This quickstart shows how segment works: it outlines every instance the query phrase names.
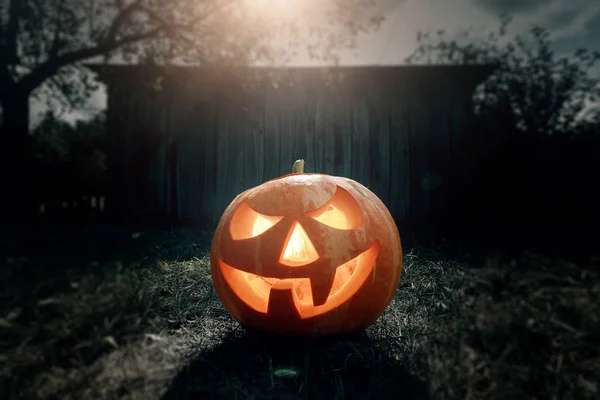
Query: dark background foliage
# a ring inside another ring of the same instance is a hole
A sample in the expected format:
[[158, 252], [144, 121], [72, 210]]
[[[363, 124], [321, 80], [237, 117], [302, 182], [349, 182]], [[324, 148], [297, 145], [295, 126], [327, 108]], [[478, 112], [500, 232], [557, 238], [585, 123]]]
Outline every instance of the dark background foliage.
[[[91, 196], [96, 198], [95, 202], [99, 202], [99, 198], [106, 192], [107, 174], [107, 159], [108, 145], [105, 126], [105, 113], [100, 113], [88, 121], [78, 121], [73, 125], [57, 118], [52, 111], [47, 111], [40, 123], [32, 132], [35, 173], [34, 177], [35, 181], [36, 196], [43, 208], [38, 212], [55, 217], [64, 217], [72, 211], [73, 205], [77, 203], [80, 218], [89, 217]], [[62, 206], [65, 201], [69, 206]]]
[[407, 62], [428, 64], [449, 63], [463, 65], [485, 63], [497, 65], [496, 71], [474, 94], [477, 142], [472, 150], [477, 161], [476, 188], [471, 202], [474, 206], [470, 219], [473, 234], [480, 237], [483, 232], [494, 242], [518, 248], [529, 245], [543, 246], [547, 249], [592, 247], [597, 237], [592, 233], [600, 220], [598, 206], [600, 199], [595, 181], [600, 165], [600, 108], [597, 103], [600, 93], [599, 81], [589, 73], [600, 58], [600, 54], [582, 48], [569, 55], [559, 56], [553, 50], [549, 33], [541, 27], [532, 27], [528, 34], [508, 37], [510, 18], [502, 18], [498, 30], [482, 40], [471, 38], [469, 30], [452, 36], [443, 31], [418, 34], [419, 45]]

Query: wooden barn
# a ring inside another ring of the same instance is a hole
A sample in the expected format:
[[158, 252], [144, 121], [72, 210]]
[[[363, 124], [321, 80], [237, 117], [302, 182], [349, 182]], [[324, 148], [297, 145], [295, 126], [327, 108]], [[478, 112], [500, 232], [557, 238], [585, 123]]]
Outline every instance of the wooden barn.
[[494, 69], [490, 66], [391, 66], [318, 68], [312, 67], [207, 69], [188, 67], [124, 66], [93, 66], [108, 89], [107, 126], [113, 147], [111, 155], [112, 190], [107, 195], [107, 208], [119, 216], [148, 222], [166, 221], [214, 226], [229, 203], [238, 193], [272, 178], [289, 173], [294, 160], [304, 158], [307, 172], [316, 172], [349, 177], [367, 186], [383, 200], [397, 220], [434, 220], [460, 214], [469, 190], [474, 140], [472, 121], [472, 95], [474, 90]]

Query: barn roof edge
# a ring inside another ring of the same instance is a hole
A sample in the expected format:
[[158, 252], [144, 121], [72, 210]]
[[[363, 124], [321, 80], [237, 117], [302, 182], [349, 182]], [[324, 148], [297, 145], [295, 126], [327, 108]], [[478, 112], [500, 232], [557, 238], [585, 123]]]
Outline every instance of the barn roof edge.
[[[498, 68], [497, 64], [409, 64], [389, 65], [367, 64], [361, 64], [334, 66], [231, 66], [227, 68], [234, 69], [269, 70], [322, 70], [326, 69], [343, 70], [358, 70], [362, 69], [367, 70], [371, 69], [390, 70], [441, 69], [459, 69], [482, 70], [491, 73]], [[217, 67], [188, 66], [180, 66], [174, 65], [166, 66], [135, 64], [116, 64], [94, 63], [85, 63], [84, 66], [96, 72], [123, 71], [138, 69], [164, 69], [162, 68], [189, 70], [209, 70], [214, 69]]]

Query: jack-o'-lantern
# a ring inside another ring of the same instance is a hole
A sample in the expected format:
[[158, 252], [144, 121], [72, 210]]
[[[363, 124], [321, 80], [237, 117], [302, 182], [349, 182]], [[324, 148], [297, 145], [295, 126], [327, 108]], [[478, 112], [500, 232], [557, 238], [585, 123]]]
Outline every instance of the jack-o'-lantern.
[[237, 196], [223, 213], [214, 236], [211, 252], [211, 271], [216, 290], [227, 311], [243, 326], [279, 333], [316, 336], [359, 331], [373, 323], [383, 312], [395, 293], [402, 271], [402, 249], [398, 230], [391, 215], [381, 200], [364, 186], [350, 179], [322, 174], [303, 173], [303, 160], [297, 172], [268, 181]]

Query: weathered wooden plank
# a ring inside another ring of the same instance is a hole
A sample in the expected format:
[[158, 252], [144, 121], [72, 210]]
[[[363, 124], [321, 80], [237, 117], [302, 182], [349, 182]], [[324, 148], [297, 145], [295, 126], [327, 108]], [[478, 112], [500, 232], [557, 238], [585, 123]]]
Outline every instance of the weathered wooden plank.
[[202, 119], [202, 114], [193, 111], [190, 105], [190, 101], [187, 97], [180, 97], [176, 101], [176, 109], [178, 112], [178, 133], [181, 139], [179, 148], [180, 156], [179, 167], [181, 171], [180, 177], [181, 217], [186, 221], [198, 220], [200, 216], [201, 188], [201, 165], [204, 161], [203, 131], [205, 123]]
[[192, 200], [190, 206], [196, 209], [194, 220], [189, 222], [205, 222], [204, 207], [205, 174], [207, 150], [207, 142], [206, 140], [209, 127], [208, 112], [206, 104], [202, 102], [195, 96], [194, 92], [190, 92], [187, 98], [188, 100], [186, 117], [182, 119], [189, 129], [194, 141], [194, 145], [190, 152], [189, 156], [196, 159], [195, 168], [195, 181], [190, 182], [190, 185], [194, 185], [197, 196]]
[[282, 174], [286, 174], [290, 172], [291, 165], [296, 159], [305, 158], [306, 154], [305, 152], [306, 142], [304, 139], [305, 134], [299, 125], [301, 117], [306, 106], [306, 96], [304, 88], [298, 85], [298, 77], [293, 72], [285, 75], [285, 79], [282, 83], [284, 90], [285, 101], [284, 116], [285, 124], [288, 135], [288, 139], [290, 143], [289, 154], [285, 155], [282, 160]]
[[[352, 112], [352, 128], [353, 132], [352, 141], [352, 178], [367, 187], [371, 188], [369, 154], [369, 115], [367, 107], [367, 102], [363, 92], [363, 96], [357, 97], [353, 103]], [[363, 90], [365, 86], [361, 83], [359, 89]]]
[[223, 157], [223, 162], [219, 161], [219, 166], [223, 165], [224, 170], [221, 176], [219, 192], [220, 198], [215, 212], [219, 215], [223, 212], [229, 203], [242, 191], [243, 183], [242, 179], [244, 150], [243, 143], [238, 135], [239, 115], [235, 106], [225, 103], [220, 106], [219, 127], [220, 136], [221, 143], [219, 147], [218, 157]]
[[264, 142], [264, 135], [262, 131], [262, 127], [263, 123], [262, 118], [264, 111], [264, 105], [259, 101], [255, 101], [260, 104], [251, 104], [247, 102], [246, 110], [243, 116], [244, 122], [244, 163], [243, 190], [259, 185], [262, 181], [264, 166], [263, 150]]
[[[179, 199], [179, 161], [180, 155], [178, 142], [178, 138], [173, 134], [168, 134], [169, 142], [167, 162], [168, 180], [168, 193], [167, 195], [169, 199], [169, 216], [175, 221], [179, 219], [181, 215], [181, 211]], [[170, 107], [166, 107], [167, 111]]]
[[262, 183], [265, 175], [265, 142], [266, 138], [265, 129], [265, 101], [264, 96], [261, 96], [260, 101], [256, 106], [255, 111], [255, 116], [252, 123], [252, 130], [255, 141], [255, 146], [256, 164], [257, 168], [256, 173], [256, 179], [255, 184], [257, 185]]
[[341, 167], [339, 168], [338, 175], [346, 177], [350, 177], [352, 173], [352, 154], [353, 130], [352, 95], [353, 93], [346, 88], [346, 96], [343, 97], [340, 105], [339, 104], [340, 120], [340, 128], [341, 132], [340, 136], [342, 151]]
[[190, 181], [196, 169], [193, 171], [189, 170], [193, 163], [188, 154], [192, 141], [191, 135], [189, 131], [189, 127], [183, 126], [182, 122], [185, 114], [179, 109], [180, 103], [178, 98], [171, 99], [171, 106], [173, 113], [169, 128], [173, 131], [169, 133], [174, 137], [174, 144], [177, 148], [176, 169], [176, 174], [177, 178], [176, 185], [177, 216], [178, 220], [184, 220], [188, 217], [190, 202], [190, 196], [193, 196]]
[[[316, 111], [315, 92], [312, 87], [305, 87], [305, 105], [301, 112], [299, 115], [299, 127], [300, 125], [302, 135], [298, 139], [303, 141], [305, 146], [304, 154], [301, 158], [305, 159], [305, 171], [313, 173], [317, 171], [316, 166], [315, 138], [316, 134]], [[306, 78], [302, 81], [307, 85], [308, 85]]]
[[428, 82], [426, 90], [427, 96], [432, 99], [427, 108], [428, 117], [427, 119], [427, 142], [423, 145], [427, 148], [428, 158], [426, 178], [423, 183], [424, 189], [429, 198], [430, 210], [427, 217], [437, 220], [445, 215], [448, 204], [448, 188], [447, 183], [449, 163], [449, 135], [448, 118], [444, 111], [449, 98], [450, 93], [437, 85], [433, 82]]
[[279, 165], [279, 171], [278, 175], [281, 176], [289, 173], [294, 156], [294, 134], [292, 126], [293, 122], [293, 118], [295, 111], [284, 98], [287, 97], [284, 89], [279, 89], [280, 97], [280, 104], [278, 108], [280, 142]]
[[391, 171], [391, 129], [389, 116], [390, 108], [389, 102], [390, 103], [392, 95], [389, 85], [390, 80], [385, 78], [386, 86], [379, 91], [379, 107], [378, 107], [382, 128], [380, 141], [379, 142], [381, 157], [378, 164], [380, 169], [381, 183], [381, 198], [384, 203], [389, 206], [390, 201]]
[[130, 100], [132, 104], [130, 105], [132, 118], [138, 117], [141, 123], [140, 125], [136, 126], [132, 124], [129, 129], [125, 146], [127, 148], [126, 157], [123, 164], [123, 172], [125, 181], [127, 197], [127, 210], [138, 211], [137, 196], [141, 181], [146, 179], [142, 176], [135, 176], [134, 169], [134, 163], [139, 157], [139, 131], [144, 129], [147, 125], [148, 109], [152, 107], [153, 103], [148, 104], [143, 102], [136, 102], [133, 95]]
[[[305, 118], [308, 106], [305, 93], [300, 93], [302, 100], [297, 108], [292, 112], [291, 121], [291, 127], [292, 153], [290, 163], [298, 159], [307, 159], [307, 138], [308, 136], [306, 127], [307, 123]], [[291, 163], [289, 167], [291, 167]]]
[[327, 173], [327, 113], [328, 115], [327, 106], [327, 99], [322, 91], [319, 91], [315, 96], [315, 125], [314, 148], [314, 171], [317, 173]]
[[344, 115], [339, 108], [341, 102], [337, 98], [338, 102], [332, 99], [331, 121], [332, 149], [332, 154], [329, 156], [333, 158], [332, 174], [338, 176], [344, 176], [344, 166], [347, 157], [347, 153], [345, 153], [344, 136], [342, 122]]
[[331, 87], [329, 84], [324, 95], [325, 102], [321, 105], [323, 121], [325, 151], [324, 152], [325, 160], [324, 167], [325, 167], [323, 172], [330, 175], [336, 175], [336, 170], [335, 166], [336, 158], [336, 136], [335, 132], [337, 115], [337, 111], [334, 103], [335, 99], [334, 92], [335, 88]]
[[[169, 141], [178, 128], [172, 125], [177, 121], [173, 118], [173, 110], [165, 97], [164, 93], [144, 91], [138, 94], [147, 98], [145, 99], [138, 99], [139, 103], [147, 106], [145, 113], [146, 117], [144, 131], [148, 133], [154, 132], [151, 143], [146, 142], [147, 148], [147, 156], [152, 160], [155, 165], [154, 170], [150, 165], [150, 183], [148, 183], [150, 193], [147, 192], [147, 198], [141, 201], [147, 204], [150, 203], [149, 214], [156, 216], [161, 215], [166, 216], [169, 212], [170, 202], [171, 200], [167, 186], [170, 178], [169, 171]], [[144, 104], [147, 100], [151, 104]], [[138, 142], [138, 147], [142, 144]], [[150, 187], [154, 184], [154, 188]]]
[[233, 106], [231, 111], [230, 126], [230, 143], [232, 143], [230, 155], [231, 167], [231, 187], [227, 195], [226, 202], [222, 210], [240, 193], [244, 191], [247, 187], [245, 180], [245, 165], [248, 154], [252, 149], [245, 146], [244, 137], [245, 139], [245, 118], [243, 110], [238, 106]]
[[371, 80], [370, 85], [368, 106], [369, 118], [369, 138], [370, 188], [387, 206], [389, 202], [390, 164], [390, 145], [389, 120], [387, 117], [387, 107], [383, 110], [381, 105], [386, 103], [381, 89], [377, 87], [377, 83]]
[[[412, 191], [411, 202], [412, 219], [421, 220], [427, 218], [430, 208], [430, 198], [426, 189], [428, 182], [428, 166], [429, 154], [427, 150], [428, 134], [428, 119], [430, 115], [427, 110], [428, 105], [421, 102], [413, 102], [409, 107], [411, 126], [410, 144], [411, 154], [410, 158], [411, 164], [411, 187]], [[413, 83], [415, 92], [419, 93], [425, 99], [427, 86], [423, 79], [418, 79]]]
[[263, 158], [265, 161], [265, 165], [263, 178], [263, 182], [274, 178], [280, 176], [281, 138], [279, 130], [279, 117], [280, 109], [278, 103], [278, 98], [277, 93], [267, 89], [266, 93], [265, 104], [264, 129], [265, 133], [265, 142]]
[[206, 122], [203, 141], [204, 143], [204, 155], [202, 169], [203, 178], [201, 206], [202, 212], [202, 220], [208, 223], [215, 223], [221, 217], [216, 215], [215, 209], [217, 208], [217, 176], [218, 162], [217, 158], [218, 132], [218, 112], [216, 104], [204, 103], [201, 110], [203, 118]]
[[410, 200], [410, 215], [411, 219], [417, 219], [422, 218], [428, 208], [428, 199], [424, 197], [421, 181], [425, 170], [423, 166], [424, 156], [421, 141], [423, 129], [417, 107], [411, 107], [408, 118], [408, 122], [410, 127], [409, 131], [410, 155], [410, 187], [411, 191]]
[[128, 164], [129, 170], [130, 186], [129, 190], [133, 192], [130, 206], [133, 211], [132, 215], [146, 217], [158, 212], [160, 208], [158, 200], [160, 190], [159, 179], [158, 149], [162, 138], [169, 127], [168, 117], [170, 104], [163, 93], [152, 92], [148, 93], [147, 88], [141, 87], [131, 91], [131, 98], [135, 105], [132, 111], [133, 119], [139, 121], [138, 126], [131, 130], [131, 138]]
[[[164, 196], [165, 202], [165, 208], [161, 209], [157, 206], [155, 211], [146, 209], [144, 211], [150, 214], [159, 214], [168, 215], [177, 218], [178, 181], [173, 182], [177, 177], [178, 170], [177, 163], [178, 151], [175, 134], [178, 130], [177, 126], [173, 126], [176, 121], [173, 117], [173, 109], [172, 104], [167, 101], [162, 93], [155, 93], [153, 97], [153, 101], [147, 112], [146, 127], [145, 132], [146, 134], [154, 130], [158, 131], [154, 144], [145, 150], [149, 153], [155, 153], [153, 158], [162, 162], [156, 170], [155, 178], [158, 182], [160, 177], [164, 177], [163, 185], [155, 192], [157, 204], [160, 195]], [[159, 157], [158, 153], [162, 142], [165, 142], [164, 152], [164, 157]]]
[[396, 81], [393, 87], [395, 96], [391, 97], [389, 114], [390, 122], [390, 199], [389, 210], [396, 220], [403, 220], [408, 218], [410, 195], [410, 182], [409, 157], [410, 155], [408, 137], [408, 131], [409, 127], [407, 123], [406, 99], [404, 87]]
[[134, 96], [130, 97], [125, 94], [129, 88], [124, 83], [122, 77], [116, 77], [111, 86], [115, 88], [113, 95], [115, 99], [110, 106], [117, 110], [114, 114], [114, 124], [111, 124], [114, 131], [108, 132], [113, 136], [112, 141], [113, 157], [114, 176], [116, 183], [113, 190], [113, 195], [114, 209], [117, 209], [120, 216], [127, 218], [130, 214], [131, 206], [131, 197], [133, 193], [129, 168], [130, 168], [131, 157], [130, 152], [132, 149], [134, 124], [135, 118], [125, 117], [133, 114], [134, 108], [137, 104]]
[[471, 93], [455, 82], [446, 89], [449, 94], [444, 112], [448, 121], [447, 141], [449, 148], [449, 161], [451, 165], [448, 181], [448, 189], [451, 193], [451, 212], [455, 215], [460, 216], [468, 213], [472, 208], [471, 200], [474, 187], [473, 172], [477, 171], [476, 158], [475, 139], [469, 116], [472, 110]]
[[230, 117], [227, 108], [221, 103], [216, 106], [216, 124], [215, 129], [216, 135], [215, 168], [209, 172], [216, 176], [215, 185], [212, 189], [215, 193], [211, 219], [214, 221], [219, 219], [223, 209], [223, 205], [226, 201], [230, 183], [229, 177], [230, 161], [230, 146], [231, 142], [229, 136], [229, 126], [228, 121]]
[[157, 213], [164, 213], [168, 208], [168, 204], [167, 193], [165, 188], [167, 183], [167, 172], [166, 168], [167, 156], [167, 140], [164, 136], [157, 146], [156, 162], [154, 166], [154, 173], [156, 177], [156, 187], [155, 189]]

